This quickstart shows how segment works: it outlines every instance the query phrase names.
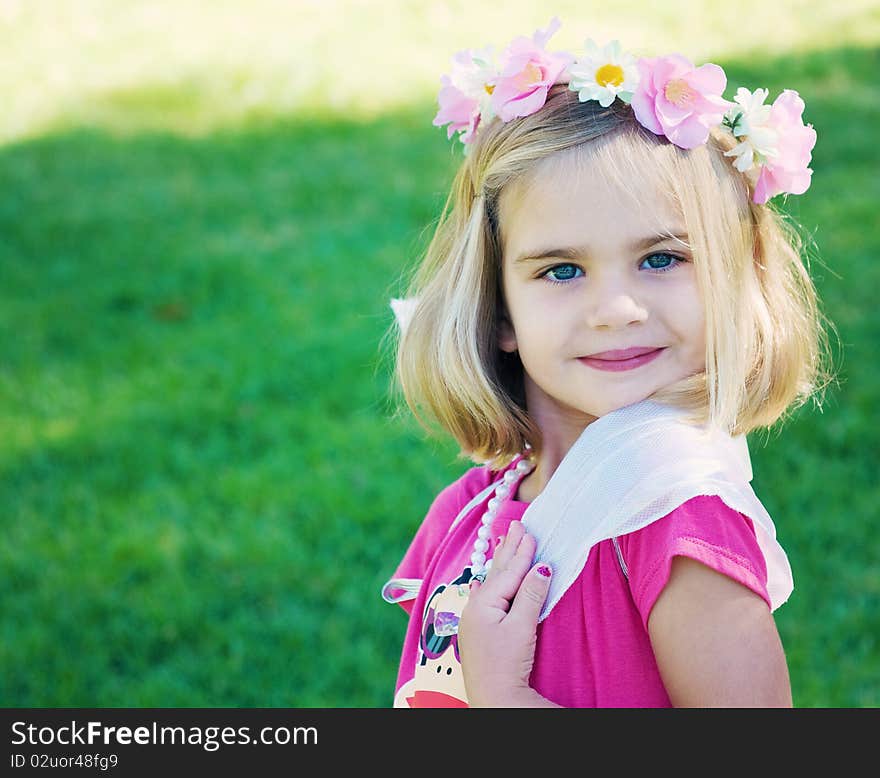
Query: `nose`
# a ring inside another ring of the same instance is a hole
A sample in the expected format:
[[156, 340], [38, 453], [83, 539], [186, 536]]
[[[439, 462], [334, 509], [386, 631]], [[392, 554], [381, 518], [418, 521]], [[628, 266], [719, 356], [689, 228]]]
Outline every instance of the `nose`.
[[616, 330], [634, 324], [644, 322], [648, 316], [648, 310], [643, 304], [639, 302], [628, 285], [622, 282], [609, 281], [602, 284], [594, 285], [591, 290], [591, 297], [587, 309], [587, 323], [591, 328]]

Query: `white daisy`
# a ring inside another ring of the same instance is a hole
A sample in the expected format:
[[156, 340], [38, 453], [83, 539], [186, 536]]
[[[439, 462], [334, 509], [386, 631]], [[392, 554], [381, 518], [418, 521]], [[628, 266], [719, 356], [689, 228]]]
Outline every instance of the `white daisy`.
[[600, 49], [592, 39], [585, 41], [585, 54], [569, 67], [570, 80], [569, 88], [578, 93], [580, 101], [597, 100], [602, 107], [609, 107], [616, 97], [629, 104], [640, 79], [635, 57], [622, 51], [619, 41], [613, 41]]
[[491, 45], [482, 49], [473, 49], [460, 52], [454, 57], [450, 74], [451, 83], [465, 95], [470, 98], [478, 101], [481, 120], [485, 122], [491, 119], [495, 115], [491, 103], [491, 96], [497, 74], [497, 69], [494, 63], [494, 49]]
[[729, 128], [734, 137], [742, 141], [724, 155], [730, 157], [735, 157], [734, 167], [744, 173], [751, 170], [755, 164], [762, 165], [769, 159], [778, 156], [778, 132], [770, 126], [771, 106], [764, 104], [769, 93], [767, 89], [757, 89], [754, 93], [740, 86], [734, 98], [736, 105], [727, 111], [723, 120], [723, 125]]

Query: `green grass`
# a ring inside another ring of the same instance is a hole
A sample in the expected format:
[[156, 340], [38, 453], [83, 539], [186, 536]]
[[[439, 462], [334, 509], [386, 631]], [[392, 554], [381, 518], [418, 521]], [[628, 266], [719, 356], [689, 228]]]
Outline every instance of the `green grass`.
[[[0, 568], [0, 706], [385, 706], [390, 700], [404, 625], [401, 609], [384, 604], [377, 594], [437, 491], [465, 468], [450, 440], [426, 440], [413, 421], [392, 418], [381, 344], [400, 275], [422, 248], [458, 158], [430, 121], [434, 109], [429, 92], [375, 102], [348, 119], [324, 105], [295, 111], [276, 93], [256, 105], [225, 102], [196, 78], [159, 88], [148, 64], [131, 70], [131, 84], [82, 94], [29, 115], [26, 87], [0, 83], [13, 108], [0, 164], [0, 505], [4, 518]], [[873, 538], [880, 500], [877, 484], [880, 375], [873, 346], [880, 339], [877, 207], [880, 201], [878, 50], [857, 39], [866, 28], [847, 21], [853, 44], [833, 46], [799, 27], [798, 49], [771, 57], [716, 57], [735, 84], [799, 89], [818, 133], [813, 188], [788, 206], [817, 243], [816, 283], [840, 335], [841, 382], [822, 413], [803, 408], [777, 435], [752, 437], [754, 485], [774, 518], [795, 572], [795, 592], [776, 615], [790, 663], [795, 702], [801, 706], [880, 706], [880, 563]], [[77, 65], [98, 72], [131, 40], [107, 41]], [[34, 22], [18, 46], [50, 34]], [[113, 15], [95, 18], [114, 31]], [[258, 24], [271, 24], [262, 4]]]
[[[370, 126], [273, 126], [192, 143], [160, 135], [119, 142], [98, 132], [78, 132], [7, 148], [0, 155], [0, 183], [17, 196], [3, 207], [3, 359], [0, 500], [7, 516], [8, 540], [0, 554], [4, 582], [0, 645], [0, 700], [14, 704], [187, 705], [367, 705], [380, 703], [398, 640], [377, 591], [402, 548], [402, 533], [442, 478], [417, 434], [387, 419], [386, 378], [377, 364], [377, 342], [389, 319], [386, 291], [415, 225], [430, 219], [434, 199], [420, 188], [423, 176], [439, 180], [445, 159], [419, 160], [426, 133], [407, 138], [403, 116]], [[398, 155], [408, 160], [410, 173], [383, 174]]]

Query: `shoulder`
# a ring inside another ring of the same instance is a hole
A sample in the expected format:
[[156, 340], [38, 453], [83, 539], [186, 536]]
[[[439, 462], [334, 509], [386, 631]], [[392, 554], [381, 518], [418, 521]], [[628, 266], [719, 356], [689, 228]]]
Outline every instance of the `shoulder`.
[[748, 517], [727, 506], [717, 495], [701, 495], [687, 501], [665, 516], [639, 530], [619, 538], [621, 551], [627, 566], [632, 594], [646, 627], [652, 607], [669, 580], [674, 557], [687, 557], [749, 588], [768, 602], [766, 564], [757, 540], [753, 523]]
[[499, 473], [484, 466], [477, 466], [469, 469], [439, 492], [434, 499], [425, 518], [425, 523], [441, 525], [445, 533], [460, 511], [467, 503], [498, 478]]
[[431, 558], [446, 536], [451, 526], [463, 508], [479, 493], [497, 479], [499, 473], [484, 466], [477, 466], [469, 469], [458, 478], [442, 489], [434, 498], [415, 534], [396, 573], [397, 577], [421, 577]]
[[652, 612], [648, 631], [659, 669], [671, 701], [677, 706], [696, 707], [791, 707], [791, 692], [783, 647], [769, 607], [755, 592], [704, 564], [681, 555], [673, 561], [671, 575]]

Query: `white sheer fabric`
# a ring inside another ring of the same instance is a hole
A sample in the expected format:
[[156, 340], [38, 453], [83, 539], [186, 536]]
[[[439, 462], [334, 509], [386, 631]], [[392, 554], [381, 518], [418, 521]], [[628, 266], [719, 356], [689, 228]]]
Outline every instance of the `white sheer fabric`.
[[733, 437], [716, 428], [695, 426], [684, 421], [684, 412], [652, 401], [643, 401], [607, 414], [589, 425], [566, 455], [542, 492], [529, 506], [523, 517], [524, 526], [538, 539], [536, 559], [549, 563], [553, 569], [550, 591], [539, 619], [543, 620], [582, 571], [592, 547], [603, 540], [635, 531], [666, 515], [691, 498], [700, 495], [717, 495], [731, 508], [751, 518], [768, 569], [768, 592], [774, 610], [788, 599], [794, 586], [787, 555], [776, 539], [775, 525], [751, 487], [752, 472], [746, 436]]

